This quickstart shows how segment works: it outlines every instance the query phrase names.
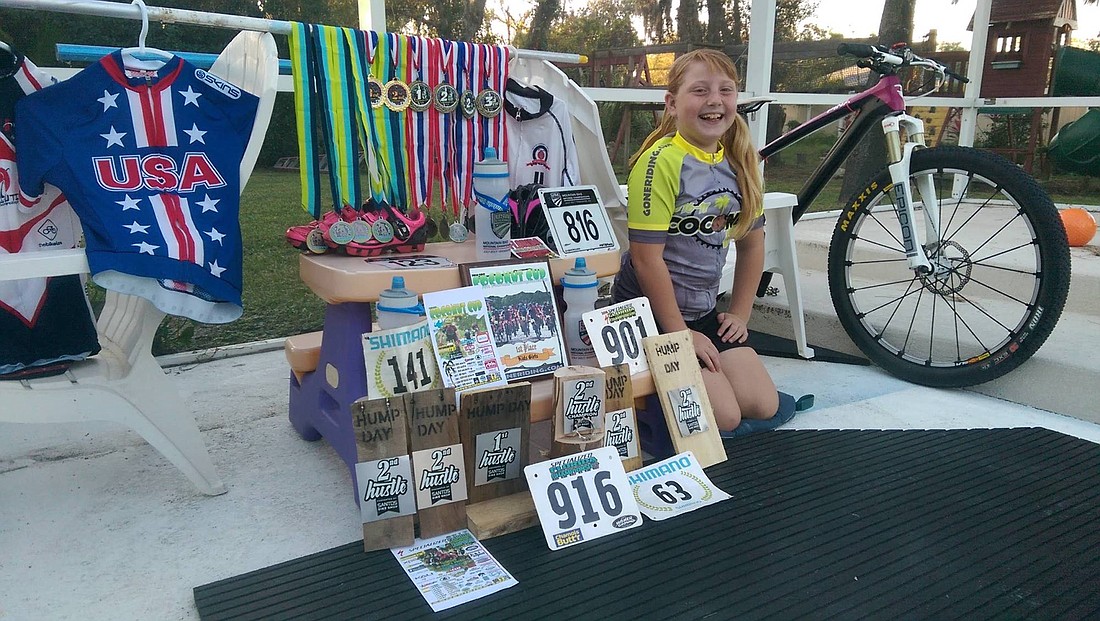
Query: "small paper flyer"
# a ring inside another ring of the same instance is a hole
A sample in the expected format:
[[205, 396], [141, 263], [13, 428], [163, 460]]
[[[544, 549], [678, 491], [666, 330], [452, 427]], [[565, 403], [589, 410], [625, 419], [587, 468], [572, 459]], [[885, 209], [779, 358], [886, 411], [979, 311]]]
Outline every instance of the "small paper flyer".
[[433, 346], [445, 386], [454, 388], [457, 393], [476, 388], [506, 385], [502, 364], [495, 343], [483, 290], [480, 285], [423, 294]]
[[646, 467], [630, 472], [627, 477], [635, 499], [642, 514], [653, 520], [659, 521], [675, 517], [702, 507], [729, 499], [731, 496], [716, 486], [709, 478], [691, 451], [687, 451]]
[[417, 540], [412, 546], [392, 549], [392, 553], [435, 613], [471, 601], [478, 599], [518, 584], [512, 575], [499, 564], [469, 530], [464, 529], [427, 540]]

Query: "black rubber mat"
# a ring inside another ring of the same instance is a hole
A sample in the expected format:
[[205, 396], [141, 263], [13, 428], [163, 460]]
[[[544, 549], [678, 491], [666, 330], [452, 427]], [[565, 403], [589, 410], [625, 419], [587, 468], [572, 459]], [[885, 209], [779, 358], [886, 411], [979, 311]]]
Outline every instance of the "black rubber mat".
[[725, 442], [730, 459], [707, 470], [712, 479], [734, 498], [672, 520], [657, 522], [565, 550], [550, 552], [538, 527], [485, 541], [486, 546], [520, 583], [515, 587], [434, 615], [388, 551], [364, 554], [360, 541], [194, 589], [201, 619], [627, 619], [818, 619], [822, 618], [925, 619], [1097, 618], [1100, 606], [1100, 445], [1042, 429], [933, 431], [779, 431]]
[[[750, 330], [747, 342], [759, 355], [790, 358], [800, 358], [795, 340]], [[870, 361], [863, 357], [849, 354], [808, 343], [808, 347], [812, 348], [815, 353], [812, 361], [862, 365], [870, 365]]]

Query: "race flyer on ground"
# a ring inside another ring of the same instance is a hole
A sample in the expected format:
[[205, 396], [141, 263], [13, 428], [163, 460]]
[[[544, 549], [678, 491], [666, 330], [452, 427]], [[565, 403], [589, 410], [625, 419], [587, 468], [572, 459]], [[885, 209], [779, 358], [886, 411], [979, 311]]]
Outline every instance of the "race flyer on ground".
[[365, 367], [367, 379], [367, 398], [374, 399], [396, 397], [404, 394], [442, 387], [442, 380], [436, 364], [429, 328], [426, 320], [408, 326], [362, 334]]
[[412, 546], [392, 549], [392, 553], [435, 613], [494, 593], [518, 584], [514, 577], [498, 563], [469, 530], [464, 529], [424, 541], [417, 540]]
[[726, 500], [732, 497], [712, 483], [690, 450], [630, 473], [628, 479], [634, 497], [643, 515], [657, 521], [669, 519], [705, 506]]
[[552, 291], [552, 283], [549, 266], [545, 261], [529, 262], [513, 260], [507, 261], [476, 263], [462, 266], [463, 279], [467, 284], [480, 285], [484, 291], [496, 347], [503, 364], [505, 377], [509, 381], [552, 373], [566, 364], [563, 354], [566, 350]]
[[506, 381], [489, 320], [489, 313], [481, 286], [473, 286], [430, 293], [425, 293], [423, 297], [438, 367], [442, 374], [444, 386], [454, 388], [457, 393], [476, 388], [504, 385]]

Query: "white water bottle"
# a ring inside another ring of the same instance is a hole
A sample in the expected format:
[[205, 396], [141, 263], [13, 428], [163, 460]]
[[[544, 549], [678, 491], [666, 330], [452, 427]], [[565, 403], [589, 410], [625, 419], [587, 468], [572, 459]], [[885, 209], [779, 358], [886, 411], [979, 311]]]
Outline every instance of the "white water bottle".
[[376, 304], [376, 308], [378, 312], [378, 329], [383, 330], [401, 327], [413, 324], [419, 321], [424, 313], [423, 306], [419, 303], [417, 294], [405, 288], [404, 278], [400, 276], [393, 276], [390, 288], [382, 291]]
[[478, 260], [507, 259], [510, 255], [510, 242], [511, 216], [508, 206], [508, 194], [510, 190], [509, 176], [507, 163], [497, 158], [497, 153], [494, 147], [485, 147], [484, 158], [474, 164], [473, 177], [473, 188], [476, 200], [475, 211], [475, 231]]
[[583, 313], [593, 310], [598, 294], [598, 284], [595, 272], [587, 268], [585, 257], [575, 258], [574, 267], [567, 271], [561, 281], [566, 309], [563, 316], [563, 329], [569, 364], [598, 367], [598, 362], [582, 319]]

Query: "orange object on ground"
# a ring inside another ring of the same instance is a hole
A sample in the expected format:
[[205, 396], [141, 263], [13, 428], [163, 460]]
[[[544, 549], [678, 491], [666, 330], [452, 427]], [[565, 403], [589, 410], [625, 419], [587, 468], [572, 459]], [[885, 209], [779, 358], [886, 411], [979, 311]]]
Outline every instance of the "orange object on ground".
[[1066, 231], [1070, 247], [1078, 247], [1086, 245], [1094, 237], [1097, 227], [1096, 221], [1092, 214], [1081, 208], [1069, 208], [1060, 211], [1060, 215]]

